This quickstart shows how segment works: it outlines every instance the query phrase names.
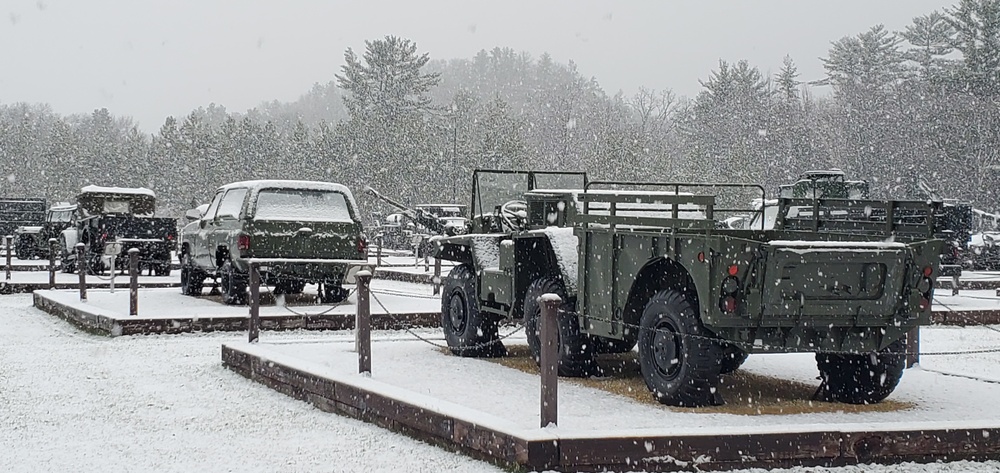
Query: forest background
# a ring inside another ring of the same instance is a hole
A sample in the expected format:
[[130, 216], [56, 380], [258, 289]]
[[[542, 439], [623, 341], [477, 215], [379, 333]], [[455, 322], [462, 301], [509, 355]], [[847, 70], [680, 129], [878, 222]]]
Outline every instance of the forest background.
[[635, 95], [607, 94], [596, 79], [582, 76], [572, 61], [566, 64], [501, 47], [464, 59], [433, 59], [410, 40], [392, 36], [366, 41], [364, 51], [346, 50], [341, 73], [289, 103], [269, 102], [240, 114], [211, 103], [179, 118], [167, 117], [156, 134], [143, 133], [130, 117], [114, 116], [105, 108], [86, 115], [59, 116], [47, 104], [0, 104], [0, 196], [46, 197], [50, 202], [71, 200], [85, 184], [151, 188], [157, 193], [160, 215], [179, 216], [194, 204], [207, 202], [217, 186], [239, 180], [272, 178], [335, 181], [352, 187], [367, 212], [376, 208], [359, 191], [369, 185], [405, 203], [468, 202], [473, 168], [584, 170], [595, 179], [642, 181], [725, 181], [762, 183], [770, 193], [808, 169], [842, 168], [850, 179], [867, 179], [876, 197], [925, 198], [917, 184], [923, 178], [944, 197], [966, 200], [987, 211], [998, 210], [1000, 177], [1000, 0], [961, 0], [952, 8], [918, 17], [902, 31], [893, 32], [878, 24], [865, 32], [833, 41], [823, 62], [827, 74], [821, 80], [803, 83], [790, 56], [776, 75], [765, 74], [745, 60], [723, 60], [701, 80], [702, 90], [693, 98], [677, 96], [670, 90], [641, 89]]

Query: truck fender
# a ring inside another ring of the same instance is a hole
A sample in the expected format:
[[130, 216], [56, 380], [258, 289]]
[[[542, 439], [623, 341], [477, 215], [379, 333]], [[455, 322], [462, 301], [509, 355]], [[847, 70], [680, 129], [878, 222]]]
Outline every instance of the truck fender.
[[[629, 328], [638, 326], [643, 310], [652, 296], [661, 290], [668, 289], [676, 289], [687, 293], [697, 308], [698, 304], [698, 295], [696, 286], [687, 268], [678, 262], [666, 257], [660, 257], [649, 260], [642, 268], [636, 276], [630, 289], [623, 315], [627, 334]], [[635, 332], [632, 336], [638, 336]]]
[[64, 229], [61, 233], [64, 242], [66, 246], [65, 251], [68, 252], [79, 242], [79, 230], [72, 228]]

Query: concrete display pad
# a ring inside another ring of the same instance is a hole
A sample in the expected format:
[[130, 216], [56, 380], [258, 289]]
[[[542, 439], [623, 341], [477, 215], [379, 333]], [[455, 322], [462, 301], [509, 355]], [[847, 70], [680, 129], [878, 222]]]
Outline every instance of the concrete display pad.
[[[120, 288], [112, 294], [108, 289], [89, 290], [87, 301], [80, 301], [78, 290], [39, 290], [34, 292], [34, 305], [41, 310], [65, 319], [85, 330], [109, 336], [162, 333], [176, 333], [200, 331], [243, 331], [248, 329], [249, 311], [247, 306], [229, 306], [222, 304], [219, 298], [207, 295], [200, 297], [183, 296], [178, 289], [145, 289], [139, 291], [138, 316], [129, 316], [129, 290]], [[311, 296], [290, 297], [286, 304], [276, 304], [274, 297], [264, 293], [260, 310], [261, 329], [270, 330], [309, 329], [314, 330], [353, 329], [356, 311], [356, 294], [352, 294], [344, 303], [320, 305], [312, 303]], [[377, 328], [398, 328], [414, 326], [440, 326], [440, 300], [430, 294], [429, 287], [409, 285], [400, 289], [401, 283], [381, 285], [375, 282], [372, 295], [385, 305], [385, 310], [373, 300], [371, 309], [373, 326]]]
[[[350, 339], [303, 343], [225, 344], [222, 350], [222, 365], [242, 375], [324, 410], [363, 420], [508, 467], [566, 471], [641, 471], [754, 468], [871, 463], [924, 462], [1000, 458], [1000, 407], [987, 400], [1000, 398], [1000, 371], [995, 367], [1000, 355], [971, 364], [967, 358], [928, 357], [927, 364], [946, 371], [918, 368], [907, 370], [897, 391], [890, 397], [910, 406], [890, 412], [835, 410], [778, 415], [738, 415], [644, 404], [560, 378], [559, 392], [559, 425], [538, 426], [539, 377], [485, 360], [454, 357], [437, 347], [398, 338], [373, 341], [372, 374], [357, 374], [358, 360]], [[809, 355], [752, 355], [743, 369], [758, 373], [781, 373], [782, 378], [815, 383], [815, 364]], [[938, 328], [926, 334], [925, 344], [935, 351], [963, 345], [963, 337], [987, 338], [985, 328]], [[970, 365], [984, 367], [993, 378], [978, 375]], [[1000, 344], [1000, 334], [993, 334], [992, 344]], [[947, 373], [968, 368], [970, 372]]]

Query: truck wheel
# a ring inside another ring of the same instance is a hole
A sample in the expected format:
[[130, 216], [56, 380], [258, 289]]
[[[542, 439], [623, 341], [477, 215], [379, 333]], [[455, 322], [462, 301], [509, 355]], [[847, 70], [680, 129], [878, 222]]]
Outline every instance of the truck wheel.
[[181, 258], [181, 267], [180, 274], [182, 294], [192, 296], [200, 296], [202, 292], [205, 275], [195, 268], [193, 266], [188, 255], [182, 253]]
[[647, 303], [641, 316], [638, 346], [638, 355], [641, 372], [648, 387], [657, 401], [664, 404], [683, 407], [696, 407], [724, 404], [717, 391], [720, 369], [721, 347], [700, 321], [696, 304], [684, 293], [674, 288], [657, 292]]
[[529, 347], [536, 363], [540, 363], [540, 353], [541, 347], [540, 328], [541, 307], [537, 299], [546, 293], [557, 294], [563, 301], [558, 316], [558, 375], [568, 377], [586, 377], [597, 373], [597, 367], [593, 339], [580, 331], [574, 305], [569, 300], [562, 285], [553, 279], [541, 278], [532, 282], [527, 289], [523, 303], [525, 330]]
[[[345, 300], [349, 296], [349, 291], [338, 284], [337, 285], [326, 283], [324, 283], [320, 298], [322, 303], [329, 304], [339, 303]], [[299, 292], [301, 292], [300, 288]]]
[[228, 305], [241, 305], [247, 303], [247, 277], [239, 273], [233, 266], [231, 261], [226, 261], [223, 265], [220, 271], [221, 275], [221, 280], [220, 284], [222, 292], [222, 298], [224, 303]]
[[454, 355], [465, 357], [500, 357], [506, 355], [506, 350], [499, 339], [497, 321], [479, 311], [475, 274], [468, 265], [459, 265], [450, 271], [443, 284], [442, 296], [441, 325], [449, 348]]
[[728, 374], [738, 369], [747, 359], [750, 354], [731, 343], [723, 343], [722, 355], [720, 363], [720, 374]]
[[[275, 284], [274, 291], [275, 295], [282, 294], [299, 294], [303, 292], [305, 285], [305, 281], [291, 280], [286, 280], [284, 281], [280, 281]], [[342, 292], [346, 291], [341, 288]]]
[[842, 402], [852, 404], [873, 404], [882, 401], [892, 393], [901, 378], [905, 364], [905, 340], [898, 340], [879, 352], [866, 354], [839, 354], [817, 353], [816, 358], [822, 381], [821, 385], [816, 394], [816, 399], [829, 402]]
[[153, 271], [156, 276], [170, 276], [172, 268], [171, 267], [171, 263], [168, 261], [164, 262], [158, 263], [153, 263]]

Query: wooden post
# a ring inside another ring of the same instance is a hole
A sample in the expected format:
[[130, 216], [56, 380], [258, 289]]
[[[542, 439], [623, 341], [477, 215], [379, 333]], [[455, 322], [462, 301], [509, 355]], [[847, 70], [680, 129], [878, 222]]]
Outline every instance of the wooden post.
[[5, 276], [5, 281], [10, 281], [11, 277], [12, 255], [12, 242], [13, 236], [8, 234], [5, 238], [6, 255]]
[[87, 266], [85, 260], [85, 244], [81, 242], [75, 245], [77, 256], [76, 267], [79, 277], [79, 285], [80, 301], [87, 301], [86, 286], [86, 278]]
[[250, 295], [249, 314], [248, 341], [255, 344], [259, 339], [259, 326], [260, 322], [259, 315], [260, 294], [259, 290], [260, 286], [259, 263], [251, 263], [250, 267], [249, 284]]
[[441, 288], [441, 262], [440, 258], [435, 258], [433, 280], [432, 278], [433, 286], [433, 294], [436, 295], [440, 294]]
[[48, 242], [49, 246], [49, 289], [55, 289], [55, 278], [56, 272], [55, 259], [55, 255], [57, 248], [57, 240], [54, 238], [50, 238]]
[[[129, 316], [137, 316], [138, 310], [138, 277], [139, 273], [138, 264], [140, 250], [137, 248], [130, 248], [128, 251], [129, 263], [130, 287], [129, 291], [130, 295]], [[114, 272], [115, 270], [114, 266], [112, 266], [110, 271]]]
[[381, 266], [382, 264], [382, 255], [383, 237], [380, 233], [376, 238], [377, 249], [376, 252], [376, 267]]
[[356, 351], [358, 352], [359, 366], [359, 373], [371, 373], [371, 317], [369, 295], [369, 286], [372, 275], [369, 271], [363, 270], [357, 273], [356, 277], [357, 281], [358, 303], [356, 313]]
[[543, 429], [551, 424], [556, 426], [558, 411], [557, 405], [558, 367], [558, 313], [562, 300], [557, 294], [543, 294], [540, 299], [541, 310], [540, 319], [540, 336], [541, 342], [540, 359], [541, 387], [540, 424]]
[[421, 240], [420, 247], [425, 249], [424, 252], [424, 272], [429, 271], [429, 249], [426, 248], [427, 244], [427, 238], [422, 236]]
[[913, 328], [911, 331], [907, 333], [906, 342], [906, 357], [905, 368], [911, 368], [919, 363], [919, 353], [920, 347], [919, 338], [919, 326]]

